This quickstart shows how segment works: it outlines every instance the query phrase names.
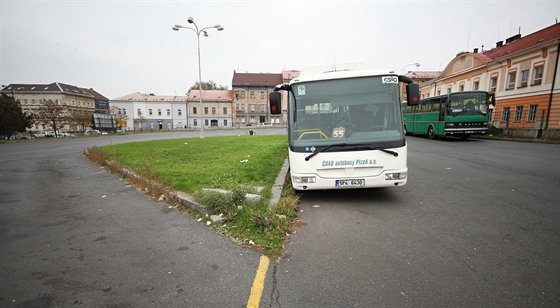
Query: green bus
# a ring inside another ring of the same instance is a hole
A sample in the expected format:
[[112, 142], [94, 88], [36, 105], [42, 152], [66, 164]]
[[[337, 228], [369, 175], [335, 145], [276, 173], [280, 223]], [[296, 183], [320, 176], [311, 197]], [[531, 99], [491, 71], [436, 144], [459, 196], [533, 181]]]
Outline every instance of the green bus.
[[431, 139], [438, 137], [455, 136], [463, 139], [467, 139], [472, 135], [484, 135], [488, 132], [489, 114], [489, 106], [494, 104], [494, 94], [483, 91], [463, 91], [451, 93], [444, 95], [421, 99], [419, 104], [414, 106], [402, 105], [404, 128], [406, 134], [422, 134], [426, 135]]

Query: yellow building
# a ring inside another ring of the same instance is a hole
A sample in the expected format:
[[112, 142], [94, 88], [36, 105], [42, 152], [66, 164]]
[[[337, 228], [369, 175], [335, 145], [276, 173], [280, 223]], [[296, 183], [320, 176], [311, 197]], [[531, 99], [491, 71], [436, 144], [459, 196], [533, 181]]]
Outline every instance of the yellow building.
[[505, 42], [499, 41], [493, 49], [479, 51], [477, 47], [471, 52], [461, 52], [448, 64], [439, 77], [421, 85], [421, 97], [430, 97], [453, 92], [472, 90], [482, 90], [495, 93], [496, 103], [493, 107], [491, 120], [494, 127], [500, 129], [508, 129], [507, 134], [528, 137], [560, 137], [560, 73], [558, 69], [558, 61], [560, 41], [560, 24], [558, 23], [523, 37], [519, 34], [508, 38]]

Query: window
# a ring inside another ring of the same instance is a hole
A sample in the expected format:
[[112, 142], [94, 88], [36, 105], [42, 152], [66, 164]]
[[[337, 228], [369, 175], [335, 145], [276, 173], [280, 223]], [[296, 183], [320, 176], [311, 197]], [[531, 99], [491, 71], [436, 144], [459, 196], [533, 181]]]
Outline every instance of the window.
[[464, 85], [460, 85], [459, 87], [459, 91], [464, 91]]
[[448, 88], [447, 89], [447, 93], [451, 93], [452, 88], [450, 87]]
[[529, 74], [529, 70], [528, 69], [526, 70], [521, 71], [521, 76], [520, 87], [527, 87], [528, 83]]
[[515, 113], [514, 122], [521, 122], [523, 110], [523, 106], [516, 106]]
[[239, 99], [239, 90], [236, 90], [235, 93], [235, 98], [238, 99]]
[[510, 72], [508, 75], [508, 81], [506, 90], [507, 89], [513, 89], [515, 85], [516, 74], [515, 70], [514, 72]]
[[474, 83], [473, 81], [473, 90], [479, 90], [479, 81], [475, 81]]
[[[193, 107], [193, 114], [197, 114], [197, 107]], [[195, 125], [196, 127], [196, 124]]]
[[227, 127], [228, 123], [227, 119], [224, 119], [223, 122], [223, 126], [226, 127]]
[[489, 85], [490, 92], [496, 92], [497, 86], [497, 76], [495, 77], [491, 77], [490, 82], [490, 87]]
[[266, 112], [266, 109], [264, 104], [261, 104], [260, 107], [260, 112]]
[[167, 112], [167, 116], [170, 116], [171, 114], [171, 113], [170, 109], [167, 109], [166, 112]]
[[223, 113], [224, 115], [227, 114], [227, 107], [223, 107]]
[[241, 91], [240, 94], [241, 98], [244, 99], [245, 97], [245, 91]]
[[250, 104], [249, 106], [250, 108], [250, 112], [255, 112], [255, 105], [254, 104]]
[[140, 116], [141, 116], [142, 112], [141, 114], [141, 109], [137, 109], [137, 115]]
[[254, 91], [250, 91], [250, 98], [253, 99], [255, 98]]
[[208, 114], [208, 107], [204, 107], [204, 114]]
[[197, 119], [194, 119], [193, 121], [193, 125], [196, 127], [198, 124]]
[[205, 126], [209, 126], [209, 122], [208, 119], [203, 120], [205, 121]]
[[509, 121], [510, 107], [504, 107], [502, 111], [502, 116], [501, 121], [503, 122], [507, 122]]
[[212, 114], [216, 114], [216, 107], [212, 107]]
[[154, 114], [153, 113], [152, 109], [149, 109], [149, 112], [148, 112], [150, 116]]
[[529, 110], [527, 122], [535, 122], [536, 118], [537, 110], [538, 105], [534, 104], [535, 105], [530, 105], [530, 109]]
[[182, 116], [182, 110], [180, 109], [178, 109], [178, 116]]
[[542, 65], [540, 66], [536, 66], [534, 69], [534, 74], [533, 85], [540, 85], [542, 82], [543, 71], [543, 67]]
[[161, 109], [158, 109], [158, 116], [161, 116], [162, 114], [162, 113]]
[[261, 99], [264, 99], [265, 97], [265, 92], [263, 91], [259, 92], [261, 93]]

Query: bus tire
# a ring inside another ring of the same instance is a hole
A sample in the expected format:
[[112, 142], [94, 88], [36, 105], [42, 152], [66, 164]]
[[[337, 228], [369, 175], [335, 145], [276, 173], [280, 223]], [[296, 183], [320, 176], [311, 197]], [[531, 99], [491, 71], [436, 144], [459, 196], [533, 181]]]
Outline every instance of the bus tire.
[[435, 135], [433, 126], [431, 124], [428, 128], [427, 134], [430, 140], [431, 139], [435, 139]]

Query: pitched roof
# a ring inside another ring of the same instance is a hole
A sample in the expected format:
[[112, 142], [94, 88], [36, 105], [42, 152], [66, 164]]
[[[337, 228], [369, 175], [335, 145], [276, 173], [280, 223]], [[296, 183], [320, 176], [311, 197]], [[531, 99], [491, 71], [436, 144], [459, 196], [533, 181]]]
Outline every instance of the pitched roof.
[[11, 84], [1, 90], [5, 93], [11, 92], [28, 93], [63, 93], [88, 97], [95, 97], [83, 89], [76, 86], [55, 82], [56, 83], [44, 84]]
[[135, 92], [128, 95], [123, 96], [112, 100], [113, 101], [138, 101], [161, 102], [166, 102], [183, 101], [187, 101], [187, 96], [168, 96], [156, 95], [152, 93], [147, 93]]
[[108, 101], [109, 99], [99, 93], [92, 88], [86, 89], [88, 88], [83, 88], [84, 92], [85, 91], [97, 99], [100, 100]]
[[232, 87], [237, 86], [275, 86], [279, 84], [283, 83], [283, 79], [282, 74], [262, 73], [237, 73], [235, 70], [232, 81]]
[[481, 53], [486, 58], [482, 58], [487, 62], [501, 58], [521, 51], [554, 41], [558, 41], [560, 38], [560, 22], [523, 37], [519, 35], [514, 36], [508, 39], [510, 42], [506, 40], [506, 44]]
[[[233, 91], [231, 90], [203, 90], [202, 93], [202, 97], [204, 101], [232, 101], [233, 99]], [[199, 101], [199, 91], [197, 90], [191, 90], [189, 93], [188, 97], [188, 101]]]
[[436, 78], [440, 76], [442, 72], [440, 71], [410, 71], [405, 75], [413, 79], [432, 79]]

